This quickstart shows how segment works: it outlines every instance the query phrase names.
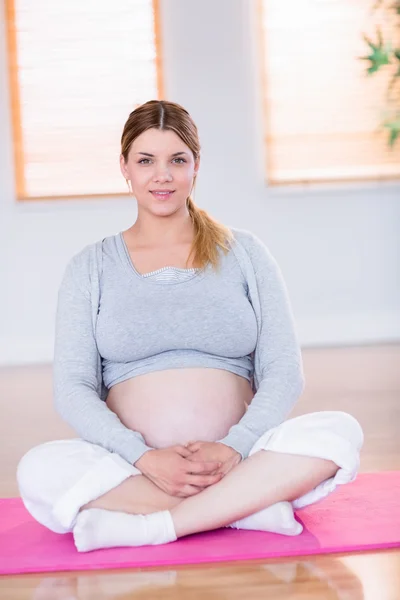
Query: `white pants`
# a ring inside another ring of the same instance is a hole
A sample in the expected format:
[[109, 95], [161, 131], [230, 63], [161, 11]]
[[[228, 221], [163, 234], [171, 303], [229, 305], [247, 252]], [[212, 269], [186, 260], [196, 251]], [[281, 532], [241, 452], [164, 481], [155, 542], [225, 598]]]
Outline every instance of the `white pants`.
[[[118, 455], [99, 446], [80, 439], [71, 439], [48, 442], [33, 448], [25, 454], [18, 465], [17, 479], [21, 497], [26, 508], [37, 521], [56, 533], [66, 533], [72, 531], [80, 508], [87, 503], [99, 497], [117, 486], [130, 476], [141, 475], [140, 471]], [[293, 508], [298, 509], [318, 501], [334, 491], [337, 486], [354, 480], [358, 472], [360, 450], [363, 443], [363, 432], [358, 422], [349, 414], [336, 411], [327, 411], [307, 414], [287, 421], [263, 434], [250, 451], [249, 456], [260, 450], [265, 450], [321, 458], [333, 461], [339, 468], [335, 476], [319, 484], [316, 488], [292, 502]]]

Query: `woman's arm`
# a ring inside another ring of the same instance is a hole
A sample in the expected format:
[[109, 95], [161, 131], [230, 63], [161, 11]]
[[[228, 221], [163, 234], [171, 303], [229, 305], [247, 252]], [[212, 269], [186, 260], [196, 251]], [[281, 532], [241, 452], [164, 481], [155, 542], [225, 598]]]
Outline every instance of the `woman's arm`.
[[59, 291], [56, 318], [53, 375], [54, 402], [57, 410], [64, 420], [85, 440], [102, 446], [108, 450], [117, 453], [133, 465], [146, 451], [151, 450], [140, 433], [128, 429], [100, 398], [97, 391], [100, 387], [98, 368], [98, 351], [93, 331], [90, 293], [78, 279], [75, 270], [75, 256], [67, 265]]
[[268, 430], [283, 422], [304, 390], [304, 378], [301, 352], [296, 333], [294, 321], [287, 290], [281, 271], [276, 261], [262, 241], [250, 232], [246, 232], [243, 243], [250, 257], [255, 272], [261, 312], [261, 327], [255, 355], [255, 362], [258, 366], [259, 386], [246, 413], [240, 421], [230, 429], [227, 436], [219, 441], [232, 447], [245, 458], [257, 439]]

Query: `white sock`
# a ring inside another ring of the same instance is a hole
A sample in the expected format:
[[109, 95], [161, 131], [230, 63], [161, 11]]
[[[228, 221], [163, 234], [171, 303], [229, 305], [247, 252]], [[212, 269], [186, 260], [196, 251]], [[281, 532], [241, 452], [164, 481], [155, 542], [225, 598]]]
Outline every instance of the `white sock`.
[[73, 531], [74, 542], [78, 551], [83, 552], [103, 548], [130, 546], [155, 545], [168, 543], [177, 539], [170, 511], [161, 511], [146, 515], [135, 515], [127, 513], [95, 508], [90, 508], [79, 513]]
[[241, 529], [265, 531], [291, 536], [299, 535], [303, 531], [303, 526], [295, 519], [291, 503], [282, 501], [266, 508], [258, 512], [236, 521], [228, 526], [232, 528]]

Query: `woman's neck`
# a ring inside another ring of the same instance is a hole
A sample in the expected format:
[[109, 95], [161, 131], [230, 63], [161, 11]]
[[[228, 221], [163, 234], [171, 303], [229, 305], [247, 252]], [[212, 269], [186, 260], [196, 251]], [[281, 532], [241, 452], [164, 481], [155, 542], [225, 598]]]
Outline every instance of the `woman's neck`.
[[158, 223], [144, 224], [138, 221], [125, 232], [136, 246], [145, 247], [163, 247], [172, 246], [178, 244], [191, 244], [195, 235], [193, 223], [189, 215], [185, 221], [176, 224]]

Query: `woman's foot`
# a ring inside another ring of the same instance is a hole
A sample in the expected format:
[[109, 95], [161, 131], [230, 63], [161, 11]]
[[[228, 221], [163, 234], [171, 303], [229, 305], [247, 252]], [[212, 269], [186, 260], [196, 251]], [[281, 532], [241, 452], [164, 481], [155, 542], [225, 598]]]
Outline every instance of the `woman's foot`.
[[172, 519], [169, 511], [162, 511], [146, 515], [136, 515], [96, 508], [81, 511], [78, 515], [73, 532], [75, 546], [79, 552], [84, 552], [102, 548], [164, 544], [177, 540]]
[[303, 530], [302, 525], [296, 521], [291, 503], [290, 502], [282, 501], [237, 521], [228, 526], [233, 528], [264, 531], [291, 536], [299, 535]]

